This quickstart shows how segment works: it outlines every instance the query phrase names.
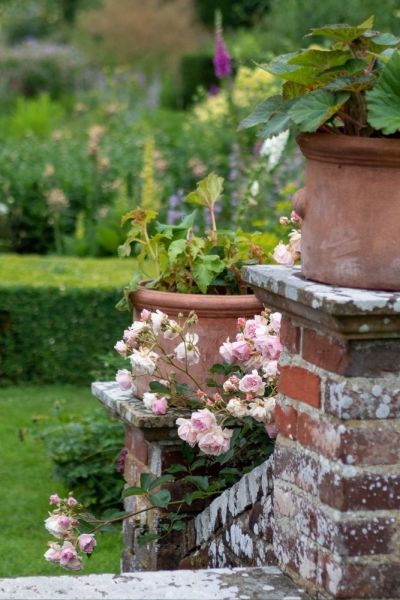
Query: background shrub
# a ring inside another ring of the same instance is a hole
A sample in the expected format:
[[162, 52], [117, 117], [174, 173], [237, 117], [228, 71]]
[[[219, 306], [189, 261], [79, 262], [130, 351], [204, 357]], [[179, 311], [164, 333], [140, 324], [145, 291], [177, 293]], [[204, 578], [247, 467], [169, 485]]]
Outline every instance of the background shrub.
[[129, 281], [134, 261], [84, 259], [17, 257], [3, 254], [0, 264], [0, 381], [2, 385], [24, 381], [51, 383], [56, 382], [89, 384], [91, 377], [91, 370], [99, 369], [100, 357], [110, 351], [131, 319], [129, 314], [116, 312], [115, 305], [121, 295], [121, 287]]

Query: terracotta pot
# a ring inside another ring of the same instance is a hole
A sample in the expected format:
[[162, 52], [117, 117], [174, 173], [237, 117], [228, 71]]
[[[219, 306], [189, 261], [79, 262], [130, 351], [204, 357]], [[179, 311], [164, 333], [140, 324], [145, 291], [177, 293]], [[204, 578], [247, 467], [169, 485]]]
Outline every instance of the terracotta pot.
[[[222, 362], [219, 352], [220, 345], [229, 337], [233, 339], [237, 332], [237, 321], [239, 317], [251, 318], [262, 310], [263, 306], [254, 295], [208, 295], [162, 292], [143, 288], [141, 288], [129, 296], [134, 306], [134, 319], [138, 319], [143, 308], [150, 310], [158, 309], [166, 313], [170, 318], [177, 319], [179, 312], [186, 316], [191, 311], [195, 311], [199, 319], [196, 329], [199, 339], [198, 347], [201, 355], [199, 363], [190, 367], [190, 373], [198, 382], [204, 382], [209, 376], [208, 369], [215, 363]], [[137, 396], [141, 397], [144, 391], [148, 391], [148, 384], [153, 378], [146, 380], [143, 376], [140, 380], [137, 391]], [[181, 382], [187, 383], [193, 387], [193, 382], [183, 374], [179, 373], [176, 378]], [[172, 352], [179, 341], [173, 340], [164, 344], [165, 348]]]
[[297, 192], [293, 200], [294, 208], [304, 220], [302, 232], [302, 272], [306, 278], [333, 285], [400, 291], [400, 245], [398, 240], [400, 223], [400, 139], [377, 139], [318, 133], [300, 135], [297, 141], [306, 160], [305, 187]]

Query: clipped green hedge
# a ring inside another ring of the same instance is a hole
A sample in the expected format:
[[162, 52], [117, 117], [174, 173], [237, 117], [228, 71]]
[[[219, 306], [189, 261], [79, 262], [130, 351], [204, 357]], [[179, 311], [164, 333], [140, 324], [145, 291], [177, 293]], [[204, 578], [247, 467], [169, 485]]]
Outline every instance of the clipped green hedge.
[[122, 329], [129, 324], [131, 316], [127, 313], [120, 313], [114, 307], [121, 294], [121, 288], [130, 280], [134, 261], [113, 259], [88, 259], [2, 255], [0, 259], [0, 381], [2, 385], [24, 381], [52, 383], [61, 382], [88, 384], [91, 379], [91, 371], [99, 367], [99, 357], [107, 353], [121, 336]]

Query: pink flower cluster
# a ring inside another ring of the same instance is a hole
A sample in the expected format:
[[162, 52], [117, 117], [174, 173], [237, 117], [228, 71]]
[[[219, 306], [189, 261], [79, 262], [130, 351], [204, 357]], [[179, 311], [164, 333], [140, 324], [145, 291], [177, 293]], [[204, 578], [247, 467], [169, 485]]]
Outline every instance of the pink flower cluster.
[[230, 446], [230, 441], [233, 431], [226, 428], [223, 429], [217, 422], [215, 415], [207, 408], [193, 412], [190, 419], [178, 418], [176, 422], [178, 426], [178, 433], [179, 437], [193, 447], [197, 444], [200, 450], [209, 455], [218, 456], [228, 451]]
[[286, 217], [280, 217], [280, 224], [288, 226], [293, 224], [294, 227], [289, 234], [289, 241], [287, 245], [281, 242], [276, 246], [272, 255], [272, 258], [279, 264], [290, 266], [294, 265], [301, 257], [301, 230], [302, 220], [295, 211], [292, 211], [290, 218]]
[[93, 534], [86, 533], [80, 534], [78, 529], [79, 523], [77, 516], [79, 505], [78, 501], [72, 496], [62, 499], [56, 494], [50, 495], [50, 504], [58, 507], [49, 513], [49, 517], [45, 520], [45, 527], [50, 534], [62, 541], [62, 545], [52, 542], [48, 542], [49, 548], [45, 553], [44, 557], [48, 562], [55, 563], [68, 570], [80, 570], [83, 568], [82, 561], [82, 556], [78, 553], [80, 551], [86, 554], [91, 554], [96, 546], [96, 540]]

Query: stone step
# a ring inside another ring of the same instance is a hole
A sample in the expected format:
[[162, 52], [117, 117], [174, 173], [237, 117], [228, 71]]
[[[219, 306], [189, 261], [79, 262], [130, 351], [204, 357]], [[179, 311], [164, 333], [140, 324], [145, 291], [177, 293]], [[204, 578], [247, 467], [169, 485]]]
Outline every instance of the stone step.
[[139, 572], [120, 575], [106, 574], [80, 576], [74, 575], [29, 577], [0, 579], [0, 600], [164, 600], [168, 599], [179, 600], [309, 600], [308, 596], [300, 589], [276, 567], [255, 568], [164, 571], [150, 572]]

